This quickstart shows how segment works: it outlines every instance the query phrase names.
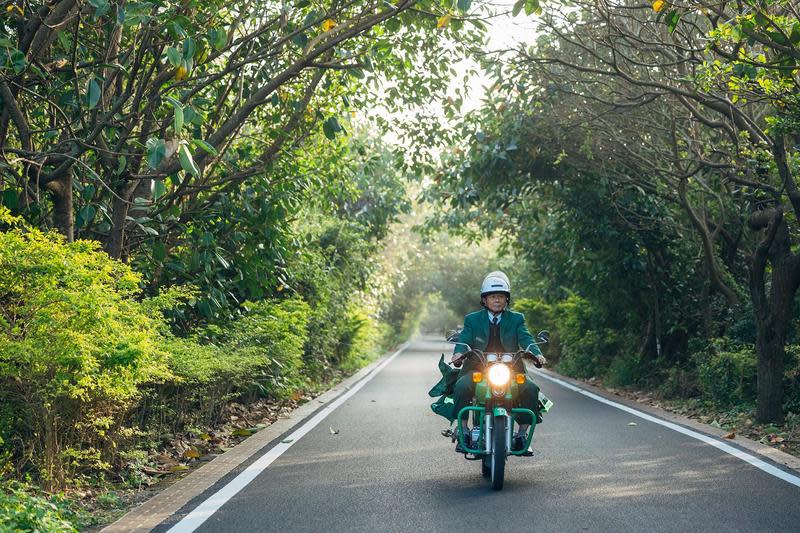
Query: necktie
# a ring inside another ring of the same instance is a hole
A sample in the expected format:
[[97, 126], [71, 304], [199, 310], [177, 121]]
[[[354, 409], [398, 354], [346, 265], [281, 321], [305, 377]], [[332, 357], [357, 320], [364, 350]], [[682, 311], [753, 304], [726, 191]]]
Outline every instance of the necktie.
[[494, 316], [492, 320], [492, 325], [496, 325], [495, 326], [498, 324], [499, 318], [496, 316]]

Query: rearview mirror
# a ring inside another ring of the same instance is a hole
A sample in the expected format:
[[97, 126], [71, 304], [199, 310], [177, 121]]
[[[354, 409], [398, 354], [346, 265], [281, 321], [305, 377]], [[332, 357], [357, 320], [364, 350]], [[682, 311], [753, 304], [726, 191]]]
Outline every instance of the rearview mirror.
[[537, 338], [538, 342], [545, 343], [549, 342], [549, 332], [546, 330], [542, 330], [542, 331], [538, 333]]
[[447, 342], [457, 342], [460, 337], [461, 329], [463, 328], [457, 328], [448, 333], [446, 338]]

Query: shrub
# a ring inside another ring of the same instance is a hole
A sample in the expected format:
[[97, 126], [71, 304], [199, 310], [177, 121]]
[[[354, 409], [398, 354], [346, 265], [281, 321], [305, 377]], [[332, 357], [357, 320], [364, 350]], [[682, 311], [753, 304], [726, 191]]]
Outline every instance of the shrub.
[[158, 344], [159, 317], [152, 317], [138, 300], [140, 278], [127, 265], [109, 258], [95, 241], [66, 242], [57, 234], [17, 226], [0, 234], [0, 403], [6, 407], [0, 411], [5, 441], [25, 443], [25, 454], [18, 448], [15, 455], [18, 461], [25, 461], [28, 454], [47, 487], [59, 486], [82, 465], [81, 456], [96, 458], [98, 452], [111, 448], [119, 418], [137, 399], [140, 384], [167, 377], [166, 356]]
[[226, 402], [232, 399], [255, 395], [278, 397], [285, 397], [304, 385], [303, 368], [303, 351], [310, 312], [309, 306], [299, 298], [280, 301], [274, 300], [244, 303], [247, 313], [239, 319], [209, 327], [190, 338], [168, 337], [164, 347], [169, 354], [169, 367], [176, 379], [159, 387], [151, 395], [162, 419], [171, 420], [174, 431], [192, 422], [212, 423]]
[[624, 387], [636, 384], [642, 379], [645, 369], [645, 364], [638, 355], [620, 355], [612, 359], [612, 360], [605, 374], [604, 379], [605, 383], [613, 387]]
[[534, 333], [544, 329], [552, 330], [555, 326], [553, 314], [553, 306], [541, 300], [535, 299], [522, 298], [512, 301], [512, 308], [516, 311], [523, 313], [525, 316], [527, 325]]
[[724, 407], [745, 402], [754, 402], [756, 391], [756, 369], [757, 363], [752, 345], [739, 344], [726, 338], [714, 339], [702, 350], [694, 353], [693, 357], [697, 365], [699, 388], [704, 398], [717, 406]]
[[597, 312], [589, 301], [577, 295], [573, 294], [555, 305], [555, 320], [559, 334], [561, 354], [557, 369], [568, 375], [584, 378], [605, 374], [611, 359], [619, 353], [624, 340], [619, 332], [599, 326], [600, 320]]
[[15, 483], [0, 487], [0, 533], [9, 533], [23, 531], [34, 531], [44, 533], [58, 533], [75, 532], [78, 530], [71, 523], [74, 518], [74, 514], [62, 504], [58, 498], [47, 499], [30, 493], [27, 488], [20, 484]]

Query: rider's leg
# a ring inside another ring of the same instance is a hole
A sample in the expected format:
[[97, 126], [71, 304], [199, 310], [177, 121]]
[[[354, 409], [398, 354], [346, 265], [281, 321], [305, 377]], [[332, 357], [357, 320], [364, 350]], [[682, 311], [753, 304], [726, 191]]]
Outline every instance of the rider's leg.
[[[475, 383], [473, 382], [471, 373], [462, 373], [462, 374], [455, 383], [453, 396], [454, 404], [453, 416], [456, 417], [461, 409], [471, 404], [472, 399], [474, 395]], [[466, 415], [459, 422], [463, 430], [466, 430], [468, 423], [468, 415]]]
[[[538, 406], [538, 402], [539, 388], [529, 377], [526, 382], [518, 386], [518, 405], [523, 408], [529, 409], [538, 415], [539, 411]], [[526, 434], [530, 426], [533, 421], [529, 415], [522, 414], [517, 416], [517, 421], [519, 425], [519, 434]]]

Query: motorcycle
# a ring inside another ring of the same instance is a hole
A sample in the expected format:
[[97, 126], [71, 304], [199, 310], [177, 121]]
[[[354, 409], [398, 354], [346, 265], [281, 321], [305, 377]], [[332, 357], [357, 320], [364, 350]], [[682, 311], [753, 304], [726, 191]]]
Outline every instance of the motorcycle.
[[[511, 373], [515, 363], [522, 358], [534, 355], [529, 351], [532, 346], [547, 343], [549, 339], [548, 331], [542, 331], [537, 336], [538, 341], [515, 353], [484, 353], [464, 343], [456, 342], [458, 331], [447, 337], [449, 343], [466, 346], [468, 351], [459, 359], [450, 364], [464, 363], [470, 357], [476, 358], [482, 370], [473, 372], [472, 378], [476, 386], [472, 404], [461, 409], [456, 418], [457, 431], [447, 430], [454, 442], [457, 438], [467, 460], [480, 460], [482, 476], [490, 478], [492, 490], [502, 490], [507, 457], [531, 455], [528, 451], [532, 441], [535, 427], [538, 421], [535, 413], [527, 408], [513, 407], [518, 393], [518, 386], [525, 383], [528, 377], [525, 373]], [[512, 438], [516, 415], [527, 414], [533, 419], [521, 446], [512, 447]], [[540, 392], [539, 397], [540, 413], [547, 413], [554, 404]], [[465, 414], [472, 417], [472, 427], [467, 436], [459, 422]]]

